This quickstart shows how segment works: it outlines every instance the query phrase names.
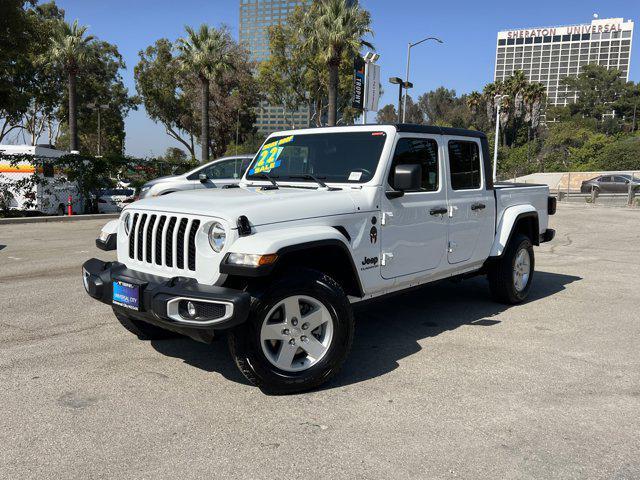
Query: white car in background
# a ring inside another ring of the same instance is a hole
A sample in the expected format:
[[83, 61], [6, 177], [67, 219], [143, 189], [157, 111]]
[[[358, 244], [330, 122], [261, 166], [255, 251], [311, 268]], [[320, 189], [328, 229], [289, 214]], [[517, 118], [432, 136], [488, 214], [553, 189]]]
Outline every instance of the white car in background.
[[97, 209], [98, 213], [115, 213], [119, 212], [127, 205], [135, 201], [136, 197], [134, 188], [126, 188], [118, 187], [116, 188], [110, 188], [99, 190], [96, 196]]
[[199, 189], [224, 188], [229, 185], [235, 185], [239, 183], [243, 176], [254, 155], [240, 155], [220, 158], [192, 170], [181, 175], [161, 177], [146, 183], [141, 187], [139, 199], [165, 195], [179, 191]]

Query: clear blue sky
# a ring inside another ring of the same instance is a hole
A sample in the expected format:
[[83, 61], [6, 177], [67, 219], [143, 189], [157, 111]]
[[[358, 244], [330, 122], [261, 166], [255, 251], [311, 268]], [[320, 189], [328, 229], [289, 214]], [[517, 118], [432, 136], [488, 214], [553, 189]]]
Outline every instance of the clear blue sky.
[[[439, 36], [445, 44], [426, 43], [413, 49], [411, 79], [415, 85], [414, 96], [442, 85], [462, 93], [481, 88], [492, 79], [494, 65], [496, 32], [501, 29], [561, 25], [590, 22], [593, 13], [598, 13], [600, 18], [621, 17], [636, 21], [635, 39], [631, 55], [630, 80], [640, 81], [640, 61], [638, 57], [640, 6], [639, 0], [579, 0], [477, 1], [463, 0], [444, 2], [424, 0], [361, 0], [362, 5], [372, 13], [375, 34], [373, 42], [381, 56], [382, 76], [385, 93], [381, 105], [397, 101], [397, 90], [385, 81], [390, 76], [404, 76], [407, 43], [428, 35]], [[126, 85], [134, 92], [133, 68], [138, 61], [138, 52], [162, 36], [174, 40], [182, 35], [184, 26], [206, 23], [216, 26], [226, 23], [237, 38], [239, 0], [108, 0], [57, 0], [58, 5], [66, 11], [68, 20], [76, 19], [90, 27], [90, 33], [117, 45], [127, 64], [127, 70], [122, 72]], [[166, 135], [162, 126], [152, 123], [142, 107], [136, 112], [132, 112], [126, 120], [127, 154], [142, 156], [162, 154], [168, 146], [180, 146]]]

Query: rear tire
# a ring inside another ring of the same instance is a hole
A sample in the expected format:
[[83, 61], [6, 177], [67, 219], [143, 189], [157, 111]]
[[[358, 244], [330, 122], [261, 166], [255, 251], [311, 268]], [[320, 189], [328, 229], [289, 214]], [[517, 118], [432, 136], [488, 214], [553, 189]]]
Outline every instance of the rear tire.
[[175, 338], [180, 336], [178, 333], [172, 332], [158, 327], [142, 321], [130, 318], [130, 317], [114, 308], [113, 311], [116, 317], [125, 329], [137, 336], [141, 340], [159, 340]]
[[243, 375], [265, 393], [278, 395], [295, 393], [313, 389], [326, 382], [338, 372], [350, 350], [354, 334], [354, 318], [350, 303], [340, 285], [329, 276], [314, 270], [301, 269], [290, 271], [259, 289], [254, 287], [251, 310], [248, 321], [231, 331], [228, 337], [230, 352]]
[[533, 247], [530, 239], [522, 234], [517, 234], [510, 241], [502, 257], [495, 259], [489, 268], [488, 278], [491, 294], [495, 301], [507, 304], [517, 304], [523, 302], [528, 295], [533, 278], [535, 263]]

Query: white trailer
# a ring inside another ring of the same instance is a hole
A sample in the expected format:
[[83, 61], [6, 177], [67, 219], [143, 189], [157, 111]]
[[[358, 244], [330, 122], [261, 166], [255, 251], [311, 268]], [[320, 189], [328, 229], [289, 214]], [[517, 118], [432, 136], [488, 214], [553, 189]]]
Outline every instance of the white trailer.
[[[71, 194], [73, 213], [83, 213], [83, 204], [77, 184], [67, 180], [64, 174], [55, 168], [53, 160], [68, 154], [68, 152], [41, 146], [19, 145], [0, 145], [0, 186], [9, 184], [8, 198], [2, 200], [8, 203], [8, 209], [33, 211], [48, 215], [64, 215], [67, 211], [68, 198]], [[26, 188], [14, 188], [16, 182], [28, 178], [36, 174], [39, 181]], [[23, 157], [33, 157], [33, 160], [28, 160]], [[12, 161], [12, 157], [20, 161]]]

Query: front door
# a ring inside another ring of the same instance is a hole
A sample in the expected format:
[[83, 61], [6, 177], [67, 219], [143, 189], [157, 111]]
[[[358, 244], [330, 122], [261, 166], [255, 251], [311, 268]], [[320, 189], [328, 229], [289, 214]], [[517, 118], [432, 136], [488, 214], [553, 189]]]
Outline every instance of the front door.
[[400, 198], [383, 198], [381, 230], [381, 274], [383, 278], [388, 279], [425, 272], [437, 268], [443, 260], [446, 250], [447, 226], [447, 215], [446, 187], [444, 180], [440, 135], [414, 135], [400, 137], [397, 141], [388, 179], [388, 189], [392, 189], [394, 184], [393, 173], [396, 165], [407, 164], [419, 164], [422, 169], [422, 181], [420, 190], [405, 193]]
[[448, 196], [449, 202], [449, 223], [448, 262], [454, 264], [465, 262], [472, 263], [477, 260], [488, 256], [494, 236], [493, 231], [494, 227], [493, 223], [495, 204], [492, 193], [486, 189], [484, 178], [484, 163], [481, 157], [481, 145], [479, 140], [467, 138], [447, 137], [447, 143], [445, 147], [447, 151], [449, 168]]

